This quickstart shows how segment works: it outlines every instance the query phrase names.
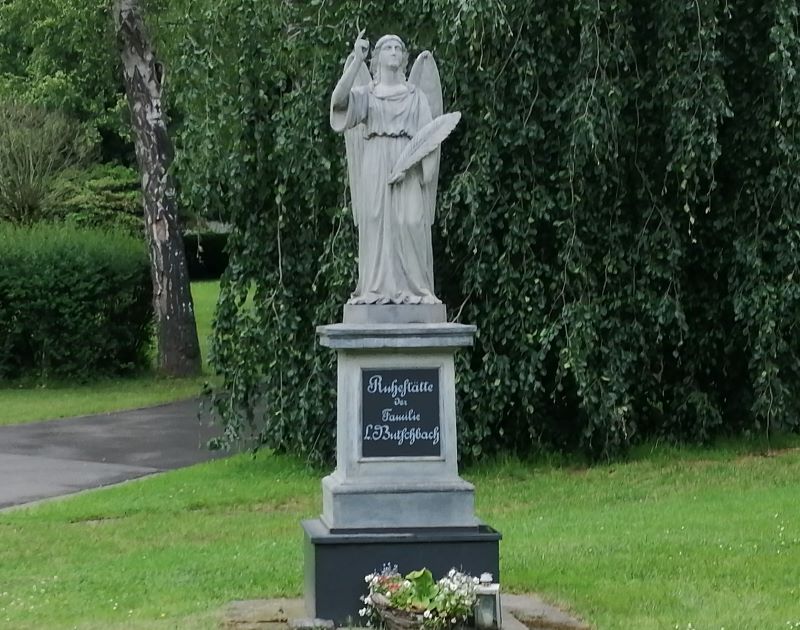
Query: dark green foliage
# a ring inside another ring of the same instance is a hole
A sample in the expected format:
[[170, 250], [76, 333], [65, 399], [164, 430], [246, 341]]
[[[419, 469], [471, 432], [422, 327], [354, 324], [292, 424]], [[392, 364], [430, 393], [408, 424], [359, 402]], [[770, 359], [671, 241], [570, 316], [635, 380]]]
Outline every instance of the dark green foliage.
[[121, 373], [145, 365], [152, 335], [151, 325], [152, 311], [149, 266], [144, 244], [133, 238], [113, 233], [46, 225], [28, 229], [0, 225], [0, 379], [16, 378], [81, 377]]
[[87, 168], [69, 171], [57, 179], [54, 186], [58, 202], [46, 211], [49, 216], [80, 227], [99, 228], [124, 232], [142, 239], [144, 232], [144, 226], [142, 202], [139, 177], [137, 171], [124, 166], [112, 164], [97, 164]]
[[0, 98], [9, 96], [44, 107], [61, 111], [82, 122], [87, 134], [101, 150], [103, 159], [133, 161], [133, 151], [128, 136], [128, 116], [119, 66], [119, 55], [115, 42], [108, 1], [64, 2], [60, 0], [4, 0], [0, 5]]
[[228, 235], [224, 233], [208, 232], [200, 233], [186, 233], [183, 238], [189, 274], [192, 280], [218, 279], [223, 274], [228, 263], [228, 256], [226, 249]]
[[174, 98], [184, 115], [177, 166], [185, 200], [231, 220], [230, 265], [223, 279], [213, 351], [225, 384], [218, 409], [230, 433], [315, 458], [330, 456], [334, 441], [335, 373], [333, 353], [316, 345], [313, 326], [340, 320], [340, 309], [354, 283], [355, 235], [348, 209], [343, 141], [328, 128], [328, 99], [360, 25], [373, 42], [386, 31], [404, 35], [413, 55], [426, 48], [433, 51], [442, 72], [446, 109], [463, 111], [463, 123], [445, 145], [434, 243], [437, 289], [453, 317], [481, 328], [474, 350], [459, 354], [460, 450], [469, 458], [504, 449], [525, 453], [542, 448], [578, 450], [595, 457], [619, 454], [641, 438], [705, 441], [721, 434], [800, 427], [798, 254], [800, 227], [800, 106], [798, 6], [795, 0], [662, 2], [573, 0], [561, 3], [505, 2], [501, 0], [431, 0], [276, 3], [227, 0], [201, 3], [185, 15], [187, 34], [175, 56]]

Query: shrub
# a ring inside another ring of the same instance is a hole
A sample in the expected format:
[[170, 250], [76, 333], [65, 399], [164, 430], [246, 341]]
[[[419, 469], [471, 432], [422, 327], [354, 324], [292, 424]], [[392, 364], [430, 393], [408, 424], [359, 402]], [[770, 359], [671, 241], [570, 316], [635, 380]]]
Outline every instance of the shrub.
[[58, 202], [58, 192], [54, 185], [55, 179], [66, 170], [77, 165], [89, 150], [81, 127], [59, 112], [19, 103], [0, 101], [0, 219], [20, 224], [28, 224], [40, 219], [45, 208]]
[[53, 182], [53, 190], [56, 201], [46, 208], [46, 213], [50, 218], [59, 219], [76, 226], [97, 228], [120, 231], [142, 239], [144, 235], [144, 223], [139, 175], [136, 170], [117, 164], [95, 164], [83, 169], [72, 169], [64, 173]]
[[84, 377], [125, 372], [146, 364], [151, 338], [151, 293], [148, 260], [144, 244], [130, 237], [110, 232], [87, 230], [81, 231], [65, 226], [45, 225], [29, 228], [0, 225], [0, 378], [30, 377], [44, 380], [50, 377]]

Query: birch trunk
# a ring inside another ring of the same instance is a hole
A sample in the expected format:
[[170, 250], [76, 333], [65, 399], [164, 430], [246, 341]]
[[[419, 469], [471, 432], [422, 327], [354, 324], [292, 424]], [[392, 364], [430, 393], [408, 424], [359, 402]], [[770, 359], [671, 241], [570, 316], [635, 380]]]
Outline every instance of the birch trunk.
[[114, 0], [113, 9], [117, 35], [120, 44], [126, 92], [132, 119], [137, 159], [142, 181], [146, 230], [149, 249], [158, 350], [158, 363], [161, 371], [172, 376], [185, 376], [198, 374], [202, 368], [184, 247], [178, 221], [175, 186], [169, 171], [172, 149], [161, 107], [162, 65], [157, 61], [143, 21], [139, 0]]

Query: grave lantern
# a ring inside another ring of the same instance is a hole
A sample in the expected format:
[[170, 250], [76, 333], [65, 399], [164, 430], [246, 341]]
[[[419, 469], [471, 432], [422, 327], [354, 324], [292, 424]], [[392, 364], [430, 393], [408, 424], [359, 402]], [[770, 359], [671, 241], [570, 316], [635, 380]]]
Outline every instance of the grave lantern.
[[476, 588], [476, 602], [474, 611], [475, 627], [479, 630], [500, 630], [502, 626], [499, 584], [493, 582], [493, 576], [489, 573], [483, 573], [480, 577], [480, 583]]

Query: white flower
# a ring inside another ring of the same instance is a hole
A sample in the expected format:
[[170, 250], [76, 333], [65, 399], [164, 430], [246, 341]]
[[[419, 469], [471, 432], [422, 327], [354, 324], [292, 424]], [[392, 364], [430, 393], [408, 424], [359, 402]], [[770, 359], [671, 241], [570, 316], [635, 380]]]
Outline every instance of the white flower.
[[456, 572], [454, 568], [448, 572], [448, 577], [453, 578], [456, 574]]
[[359, 616], [363, 617], [367, 615], [368, 612], [367, 608], [362, 608], [358, 610]]
[[366, 583], [369, 583], [375, 576], [373, 573], [366, 575], [365, 578], [364, 577]]
[[426, 619], [430, 619], [432, 616], [431, 611], [426, 609], [423, 614], [423, 617]]

